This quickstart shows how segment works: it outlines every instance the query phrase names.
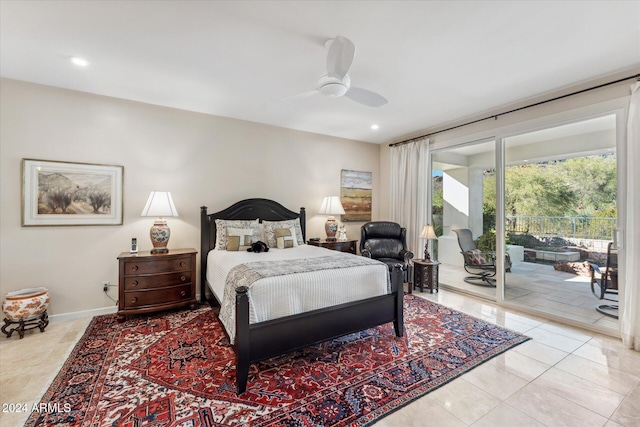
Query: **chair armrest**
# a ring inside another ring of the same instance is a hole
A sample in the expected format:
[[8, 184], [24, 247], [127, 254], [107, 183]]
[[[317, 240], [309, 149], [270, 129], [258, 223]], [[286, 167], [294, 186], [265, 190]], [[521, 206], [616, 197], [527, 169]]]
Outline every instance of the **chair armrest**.
[[598, 265], [594, 263], [589, 263], [589, 265], [591, 273], [592, 280], [596, 278], [595, 276], [596, 274], [600, 276], [601, 278], [603, 275], [603, 274]]
[[400, 253], [400, 255], [408, 265], [409, 261], [409, 260], [413, 259], [414, 255], [414, 253], [410, 251], [406, 250], [402, 250]]
[[368, 257], [366, 258], [371, 258], [371, 252], [370, 250], [365, 248], [361, 250], [361, 256]]

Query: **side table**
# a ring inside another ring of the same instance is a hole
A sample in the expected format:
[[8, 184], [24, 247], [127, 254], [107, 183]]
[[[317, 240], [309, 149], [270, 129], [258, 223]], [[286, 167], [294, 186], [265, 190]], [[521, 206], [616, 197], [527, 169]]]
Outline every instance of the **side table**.
[[436, 260], [414, 259], [413, 261], [414, 283], [414, 288], [419, 287], [421, 292], [424, 292], [425, 287], [432, 293], [438, 292], [439, 284], [439, 267], [440, 263]]
[[329, 241], [322, 239], [324, 240], [308, 240], [307, 244], [321, 247], [342, 252], [346, 252], [356, 254], [356, 248], [358, 240], [351, 240], [341, 241], [337, 240], [333, 241]]

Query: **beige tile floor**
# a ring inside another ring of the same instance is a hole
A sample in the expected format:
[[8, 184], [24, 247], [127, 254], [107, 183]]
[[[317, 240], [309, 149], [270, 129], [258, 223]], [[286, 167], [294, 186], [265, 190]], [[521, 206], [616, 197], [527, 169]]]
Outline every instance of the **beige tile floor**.
[[[506, 275], [506, 294], [505, 301], [544, 313], [562, 317], [572, 321], [601, 328], [607, 329], [612, 333], [616, 333], [618, 329], [618, 320], [604, 315], [595, 310], [595, 306], [607, 302], [598, 300], [590, 291], [590, 278], [554, 270], [554, 266], [524, 262], [513, 262], [512, 271]], [[440, 269], [440, 284], [477, 296], [495, 299], [496, 288], [478, 286], [466, 283], [463, 279], [468, 275], [461, 266], [441, 264]]]
[[[496, 306], [483, 300], [443, 290], [437, 294], [415, 294], [491, 322], [524, 333], [533, 339], [493, 359], [381, 420], [375, 426], [441, 426], [507, 427], [518, 426], [629, 426], [640, 427], [640, 353], [624, 348], [620, 340], [582, 330]], [[0, 401], [3, 406], [14, 403], [31, 405], [37, 402], [56, 374], [74, 345], [83, 333], [90, 319], [52, 321], [44, 334], [37, 331], [27, 334], [24, 339], [0, 337]], [[0, 412], [0, 426], [20, 426], [27, 419], [27, 412]]]

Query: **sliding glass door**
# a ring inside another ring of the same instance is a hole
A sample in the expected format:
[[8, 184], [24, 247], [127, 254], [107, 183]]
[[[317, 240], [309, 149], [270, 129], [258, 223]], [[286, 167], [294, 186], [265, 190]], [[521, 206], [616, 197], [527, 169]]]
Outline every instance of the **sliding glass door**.
[[617, 194], [616, 117], [614, 114], [510, 137], [504, 139], [504, 210], [506, 243], [513, 267], [504, 277], [504, 301], [577, 322], [609, 329], [617, 329], [617, 319], [595, 309], [602, 302], [591, 291], [592, 264], [604, 272], [607, 262], [607, 252], [611, 243], [614, 247], [618, 216]]
[[[507, 304], [606, 330], [617, 330], [616, 309], [604, 313], [596, 307], [602, 305], [616, 306], [617, 302], [598, 299], [592, 289], [592, 271], [603, 272], [613, 260], [608, 251], [617, 249], [616, 232], [618, 225], [618, 181], [616, 149], [619, 137], [616, 128], [619, 113], [607, 115], [506, 137], [498, 137], [431, 151], [432, 185], [432, 222], [438, 238], [433, 247], [434, 256], [440, 261], [440, 285], [445, 288], [494, 300], [499, 299]], [[461, 243], [461, 232], [466, 240]]]
[[[491, 139], [432, 152], [432, 223], [438, 237], [434, 250], [437, 258], [440, 262], [440, 284], [444, 287], [486, 298], [495, 299], [496, 295], [495, 269], [481, 267], [482, 262], [491, 263], [491, 255], [495, 250], [495, 226], [496, 222], [495, 209], [496, 182], [495, 167], [495, 141]], [[460, 230], [465, 230], [462, 245], [472, 245], [477, 252], [473, 259], [478, 261], [477, 266], [464, 257], [459, 238]]]

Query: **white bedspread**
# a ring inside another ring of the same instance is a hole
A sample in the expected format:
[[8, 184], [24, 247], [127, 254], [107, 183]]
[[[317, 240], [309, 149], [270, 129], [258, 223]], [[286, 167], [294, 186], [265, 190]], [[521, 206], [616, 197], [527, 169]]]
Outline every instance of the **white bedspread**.
[[[335, 269], [264, 278], [255, 282], [249, 291], [250, 311], [250, 323], [255, 323], [376, 296], [388, 294], [388, 270], [384, 263], [374, 265]], [[221, 302], [225, 298], [235, 299], [235, 295], [224, 295], [226, 276], [235, 265], [254, 261], [285, 260], [319, 257], [328, 255], [357, 256], [308, 245], [301, 245], [290, 249], [271, 249], [265, 253], [239, 252], [214, 250], [209, 252], [207, 262], [207, 277], [211, 290]], [[231, 339], [235, 338], [235, 325], [224, 324]]]

